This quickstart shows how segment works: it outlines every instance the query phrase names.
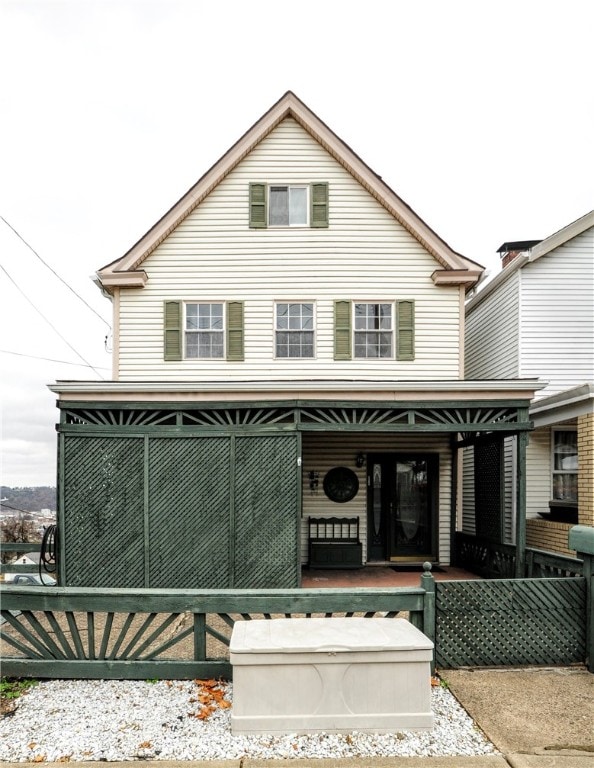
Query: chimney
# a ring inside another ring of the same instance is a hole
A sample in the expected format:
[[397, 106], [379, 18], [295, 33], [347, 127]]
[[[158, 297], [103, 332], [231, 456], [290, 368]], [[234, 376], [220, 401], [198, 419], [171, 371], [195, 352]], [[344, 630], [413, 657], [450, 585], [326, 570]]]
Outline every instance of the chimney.
[[540, 240], [528, 240], [526, 241], [512, 241], [503, 243], [496, 251], [500, 254], [502, 270], [520, 254], [529, 250], [537, 244], [541, 242]]

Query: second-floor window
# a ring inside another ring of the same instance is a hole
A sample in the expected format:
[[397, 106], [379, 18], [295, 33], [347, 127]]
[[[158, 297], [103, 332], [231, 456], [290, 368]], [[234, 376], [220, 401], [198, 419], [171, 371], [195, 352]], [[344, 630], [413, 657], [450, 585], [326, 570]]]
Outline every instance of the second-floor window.
[[286, 303], [278, 302], [275, 308], [275, 352], [277, 358], [314, 358], [314, 314], [313, 303]]
[[354, 303], [354, 358], [393, 358], [393, 303]]
[[225, 337], [223, 303], [186, 303], [185, 308], [185, 358], [223, 358]]

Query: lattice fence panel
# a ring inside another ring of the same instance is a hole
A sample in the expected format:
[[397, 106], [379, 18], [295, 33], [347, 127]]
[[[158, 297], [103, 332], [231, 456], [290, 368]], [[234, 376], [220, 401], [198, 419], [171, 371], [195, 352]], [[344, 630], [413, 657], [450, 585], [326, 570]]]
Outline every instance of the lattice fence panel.
[[151, 587], [204, 589], [230, 587], [230, 438], [225, 437], [199, 438], [152, 438], [149, 442], [150, 470], [149, 493], [149, 579]]
[[299, 515], [297, 502], [298, 496], [298, 435], [293, 435], [274, 436], [242, 437], [236, 439], [235, 489], [234, 586], [238, 588], [288, 588], [298, 586], [298, 527]]
[[446, 669], [467, 666], [562, 665], [584, 663], [586, 652], [586, 584], [584, 578], [436, 582], [436, 662], [438, 667]]
[[475, 481], [475, 497], [476, 531], [478, 536], [498, 542], [503, 541], [503, 444], [501, 440], [496, 440], [488, 443], [477, 444], [474, 449]]
[[64, 555], [67, 586], [104, 587], [144, 587], [143, 508], [143, 440], [135, 438], [86, 437], [64, 436], [64, 459], [65, 475], [63, 491], [64, 513]]

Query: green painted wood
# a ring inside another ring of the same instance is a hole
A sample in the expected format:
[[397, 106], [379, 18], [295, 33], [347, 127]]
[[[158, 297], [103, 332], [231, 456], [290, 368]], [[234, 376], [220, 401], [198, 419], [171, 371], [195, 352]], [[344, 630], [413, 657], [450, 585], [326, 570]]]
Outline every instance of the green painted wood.
[[296, 435], [271, 435], [267, 436], [236, 436], [235, 441], [233, 559], [232, 585], [239, 589], [298, 587], [300, 578], [298, 529], [300, 510], [297, 504], [298, 490], [301, 483], [301, 471], [298, 465], [299, 445]]
[[525, 573], [526, 557], [526, 459], [528, 440], [528, 433], [520, 433], [516, 439], [516, 506], [516, 569], [515, 574], [516, 578], [520, 578]]
[[182, 326], [183, 320], [183, 306], [181, 301], [165, 301], [163, 310], [164, 314], [164, 361], [180, 361], [182, 358], [183, 346], [183, 330]]
[[[351, 302], [347, 300], [334, 300], [334, 359], [344, 361], [351, 360], [352, 356], [351, 321]], [[331, 404], [328, 404], [331, 408]]]
[[565, 665], [584, 662], [586, 651], [586, 580], [582, 577], [557, 579], [521, 579], [476, 581], [436, 582], [436, 630], [437, 664], [441, 669], [468, 666]]
[[[15, 657], [6, 656], [3, 662], [3, 674], [21, 675], [23, 657], [30, 661], [46, 662], [34, 667], [39, 677], [94, 677], [142, 679], [161, 675], [166, 678], [185, 677], [188, 672], [186, 657], [189, 648], [194, 658], [194, 678], [198, 675], [196, 663], [205, 660], [207, 633], [228, 647], [232, 627], [236, 620], [297, 615], [384, 615], [394, 617], [401, 611], [408, 611], [421, 629], [429, 616], [425, 589], [299, 590], [134, 590], [59, 588], [0, 588], [5, 623], [0, 626], [0, 637], [20, 655]], [[205, 673], [212, 676], [221, 672], [214, 659], [206, 659]], [[83, 648], [81, 628], [85, 622], [94, 638]], [[213, 626], [213, 616], [218, 616], [228, 628], [228, 635]], [[22, 614], [15, 616], [9, 613], [18, 607]], [[178, 626], [178, 621], [187, 615], [189, 620]], [[33, 613], [41, 611], [45, 613], [32, 619]]]
[[329, 225], [329, 186], [327, 182], [317, 182], [310, 185], [310, 226], [313, 228], [327, 228]]
[[267, 228], [267, 192], [266, 184], [260, 183], [249, 183], [249, 228]]
[[229, 361], [244, 361], [244, 301], [229, 301], [226, 306], [227, 318], [227, 327], [226, 331], [227, 339], [227, 348], [226, 359]]
[[143, 480], [144, 476], [144, 438], [82, 436], [64, 436], [64, 484], [62, 488], [63, 504], [61, 512], [61, 557], [64, 563], [64, 584], [70, 586], [108, 587], [123, 584], [139, 587], [144, 586], [144, 538], [143, 534], [144, 502]]
[[212, 588], [231, 585], [230, 520], [230, 508], [232, 489], [230, 482], [231, 438], [199, 436], [170, 439], [154, 437], [149, 440], [150, 462], [149, 473], [148, 553], [150, 557], [149, 584], [163, 588]]
[[415, 304], [414, 300], [398, 300], [396, 303], [396, 324], [397, 336], [396, 359], [400, 361], [414, 360], [415, 356]]
[[221, 678], [228, 680], [232, 680], [232, 667], [230, 662], [218, 660], [196, 661], [114, 661], [110, 662], [96, 661], [80, 661], [70, 662], [59, 660], [52, 661], [37, 659], [9, 659], [3, 667], [3, 674], [10, 677], [24, 678], [79, 679], [119, 679], [142, 680], [152, 679], [185, 680]]

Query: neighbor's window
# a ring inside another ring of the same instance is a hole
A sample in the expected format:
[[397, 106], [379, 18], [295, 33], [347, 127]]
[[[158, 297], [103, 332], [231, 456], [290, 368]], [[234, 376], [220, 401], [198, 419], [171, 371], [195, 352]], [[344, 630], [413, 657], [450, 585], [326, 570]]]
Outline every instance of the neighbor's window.
[[574, 503], [578, 501], [577, 487], [578, 467], [577, 430], [553, 430], [553, 465], [552, 472], [553, 500]]
[[269, 226], [308, 226], [308, 186], [283, 186], [275, 185], [269, 187]]
[[393, 357], [393, 305], [389, 303], [355, 303], [354, 308], [354, 358], [388, 358]]
[[275, 328], [276, 340], [276, 358], [314, 358], [314, 312], [312, 303], [276, 303], [276, 312]]
[[185, 307], [185, 357], [190, 358], [224, 358], [224, 336], [223, 303], [187, 303]]

